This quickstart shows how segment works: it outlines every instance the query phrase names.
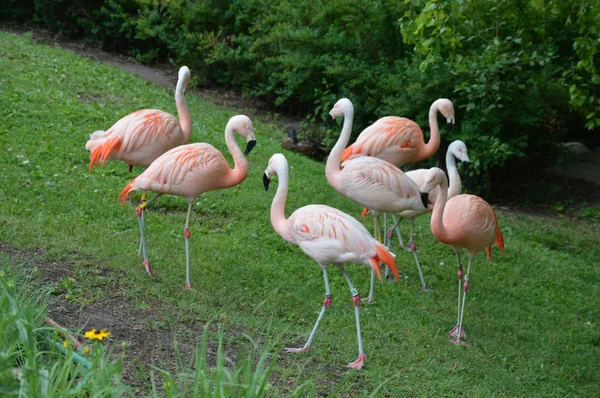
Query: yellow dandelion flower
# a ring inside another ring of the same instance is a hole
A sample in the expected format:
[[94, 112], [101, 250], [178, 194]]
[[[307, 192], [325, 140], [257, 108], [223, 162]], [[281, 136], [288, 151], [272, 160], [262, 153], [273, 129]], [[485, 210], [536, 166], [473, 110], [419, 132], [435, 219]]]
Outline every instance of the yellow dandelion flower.
[[69, 346], [69, 341], [67, 340], [66, 339], [63, 343], [63, 347], [66, 348], [70, 347]]
[[95, 329], [93, 329], [86, 332], [85, 331], [84, 337], [88, 339], [101, 341], [105, 338], [109, 337], [112, 334], [105, 329], [98, 331]]

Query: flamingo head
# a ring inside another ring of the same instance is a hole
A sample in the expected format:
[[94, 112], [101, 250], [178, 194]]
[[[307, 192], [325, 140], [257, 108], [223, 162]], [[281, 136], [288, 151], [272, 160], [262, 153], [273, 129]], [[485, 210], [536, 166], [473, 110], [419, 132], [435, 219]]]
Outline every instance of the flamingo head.
[[351, 101], [346, 98], [342, 98], [336, 102], [336, 103], [330, 111], [328, 115], [327, 122], [328, 126], [331, 126], [331, 124], [336, 117], [348, 117], [349, 114], [353, 114], [354, 109]]
[[104, 140], [104, 136], [106, 135], [106, 131], [98, 130], [91, 134], [89, 139], [86, 143], [85, 149], [89, 152], [93, 152], [96, 148], [97, 147], [102, 144]]
[[244, 152], [245, 156], [249, 154], [256, 144], [256, 139], [252, 122], [248, 116], [244, 115], [236, 115], [231, 118], [228, 123], [226, 130], [232, 129], [245, 138], [247, 143], [246, 148]]
[[189, 82], [191, 75], [190, 69], [186, 66], [182, 66], [179, 70], [178, 74], [178, 78], [177, 89], [179, 89], [184, 93], [187, 86]]
[[467, 150], [465, 143], [459, 140], [454, 140], [448, 148], [448, 153], [452, 154], [455, 158], [461, 161], [464, 169], [468, 167], [470, 163]]
[[441, 99], [436, 100], [432, 106], [435, 106], [446, 119], [447, 120], [447, 124], [446, 128], [447, 132], [451, 131], [455, 123], [455, 112], [453, 104], [449, 99], [443, 98], [439, 98]]
[[288, 172], [288, 164], [287, 160], [284, 155], [280, 153], [275, 153], [270, 159], [267, 167], [265, 170], [263, 177], [263, 183], [266, 191], [268, 191], [269, 186], [271, 177], [279, 174]]
[[433, 167], [427, 171], [425, 176], [424, 183], [421, 188], [421, 194], [428, 194], [438, 185], [442, 187], [442, 189], [448, 189], [448, 180], [444, 171], [437, 167]]

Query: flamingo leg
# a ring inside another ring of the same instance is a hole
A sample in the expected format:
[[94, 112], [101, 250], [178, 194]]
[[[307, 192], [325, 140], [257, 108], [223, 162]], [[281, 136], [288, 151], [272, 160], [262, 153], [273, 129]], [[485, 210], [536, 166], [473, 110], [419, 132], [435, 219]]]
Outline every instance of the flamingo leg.
[[401, 248], [406, 249], [406, 247], [403, 240], [402, 235], [399, 229], [399, 225], [403, 218], [397, 219], [395, 215], [392, 215], [392, 216], [394, 223], [393, 227], [388, 230], [388, 235], [391, 240], [391, 238], [394, 230], [395, 230], [398, 236], [398, 238], [399, 244]]
[[[453, 337], [457, 336], [460, 320], [461, 298], [461, 292], [463, 284], [463, 266], [461, 261], [459, 252], [455, 252], [457, 258], [457, 262], [458, 266], [457, 267], [458, 287], [457, 310], [457, 319], [456, 326], [449, 332], [449, 336]], [[465, 330], [461, 330], [461, 338], [466, 338], [464, 331]]]
[[[370, 288], [369, 292], [369, 296], [365, 299], [369, 304], [372, 303], [374, 296], [374, 290], [376, 277], [375, 272], [374, 270], [371, 270]], [[376, 239], [381, 242], [381, 238], [379, 222], [378, 215], [377, 213], [374, 213], [374, 235]]]
[[301, 352], [308, 350], [316, 332], [319, 324], [326, 311], [332, 300], [331, 295], [328, 277], [326, 267], [322, 267], [323, 269], [323, 275], [325, 283], [325, 289], [326, 289], [324, 302], [315, 324], [312, 330], [306, 343], [303, 347], [299, 348], [287, 347], [285, 349], [286, 352], [292, 352], [296, 353]]
[[357, 360], [348, 364], [349, 367], [359, 370], [363, 367], [366, 357], [363, 350], [361, 334], [360, 323], [360, 312], [359, 308], [360, 304], [360, 297], [358, 292], [353, 285], [343, 267], [340, 268], [340, 269], [350, 289], [355, 308], [355, 313], [357, 332], [358, 345], [359, 355]]
[[184, 228], [185, 245], [186, 251], [186, 284], [185, 286], [187, 290], [191, 290], [190, 279], [190, 250], [189, 243], [191, 234], [189, 227], [189, 222], [191, 214], [192, 206], [191, 200], [188, 204], [188, 208], [185, 227]]
[[415, 259], [415, 260], [419, 274], [421, 285], [422, 290], [427, 291], [429, 290], [425, 282], [419, 261], [417, 253], [416, 245], [414, 242], [413, 236], [414, 224], [415, 219], [413, 218], [411, 219], [410, 220], [410, 227], [411, 225], [410, 234], [410, 238], [409, 245]]
[[138, 222], [140, 229], [140, 250], [139, 252], [143, 253], [144, 260], [143, 262], [146, 272], [150, 275], [152, 275], [150, 264], [148, 259], [147, 246], [146, 248], [144, 229], [143, 215], [145, 207], [147, 206], [145, 192], [142, 195], [142, 201], [136, 209], [136, 214]]
[[465, 277], [465, 281], [463, 285], [463, 296], [459, 319], [457, 333], [455, 339], [452, 340], [452, 342], [458, 345], [465, 345], [464, 341], [465, 337], [462, 328], [462, 322], [464, 313], [464, 309], [466, 297], [466, 294], [469, 288], [469, 281], [470, 271], [472, 259], [470, 256], [467, 269], [467, 273]]
[[[141, 202], [139, 207], [141, 208], [141, 216], [138, 216], [138, 222], [139, 224], [141, 218], [141, 228], [144, 229], [145, 227], [145, 218], [144, 216], [147, 205], [162, 195], [163, 194], [156, 194], [150, 199], [146, 201], [146, 193], [144, 192], [141, 197]], [[143, 241], [141, 238], [138, 253], [138, 257], [142, 257], [143, 253]]]

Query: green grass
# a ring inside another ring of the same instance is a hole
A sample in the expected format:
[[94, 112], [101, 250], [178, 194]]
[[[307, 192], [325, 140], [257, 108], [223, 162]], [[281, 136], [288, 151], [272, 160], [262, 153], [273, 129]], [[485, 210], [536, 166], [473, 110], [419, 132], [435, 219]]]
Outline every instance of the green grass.
[[[417, 221], [417, 242], [427, 283], [435, 290], [429, 294], [420, 292], [417, 272], [410, 253], [397, 252], [400, 271], [409, 277], [398, 284], [378, 284], [375, 304], [361, 307], [363, 338], [368, 362], [360, 373], [344, 367], [357, 356], [353, 308], [346, 284], [338, 270], [330, 269], [333, 301], [308, 352], [297, 355], [282, 353], [283, 345], [303, 345], [322, 304], [324, 288], [319, 266], [279, 237], [270, 226], [269, 207], [275, 191], [263, 192], [262, 174], [272, 153], [284, 152], [291, 166], [288, 212], [310, 203], [328, 203], [358, 217], [361, 209], [329, 188], [324, 175], [324, 165], [281, 149], [279, 139], [283, 130], [270, 121], [252, 117], [259, 142], [250, 156], [249, 178], [236, 188], [208, 193], [197, 199], [191, 223], [191, 293], [184, 289], [185, 276], [183, 231], [186, 209], [185, 199], [165, 196], [151, 205], [146, 228], [150, 259], [155, 277], [147, 276], [137, 255], [139, 232], [132, 203], [122, 208], [116, 201], [118, 193], [134, 177], [124, 164], [114, 162], [88, 173], [89, 156], [84, 146], [90, 132], [106, 128], [130, 111], [150, 107], [176, 112], [172, 90], [162, 89], [131, 75], [62, 50], [32, 43], [30, 39], [0, 32], [0, 241], [24, 251], [40, 251], [46, 260], [75, 263], [75, 284], [62, 281], [77, 302], [85, 306], [114, 289], [123, 291], [129, 305], [160, 307], [164, 325], [216, 321], [227, 331], [240, 330], [260, 340], [267, 324], [278, 342], [272, 351], [279, 357], [271, 369], [270, 394], [287, 396], [293, 388], [310, 383], [318, 395], [365, 396], [379, 388], [377, 396], [594, 396], [600, 381], [600, 270], [596, 263], [600, 255], [598, 224], [498, 213], [508, 252], [502, 257], [496, 249], [491, 263], [481, 253], [475, 260], [464, 319], [470, 345], [464, 350], [449, 343], [446, 334], [456, 320], [456, 260], [451, 248], [434, 241], [425, 216]], [[222, 134], [229, 118], [242, 111], [215, 106], [190, 92], [187, 96], [193, 120], [191, 142], [206, 141], [227, 153]], [[349, 275], [364, 297], [368, 292], [369, 270], [348, 266]], [[98, 269], [107, 268], [120, 275], [108, 284]], [[237, 337], [225, 333], [223, 345], [234, 344]]]

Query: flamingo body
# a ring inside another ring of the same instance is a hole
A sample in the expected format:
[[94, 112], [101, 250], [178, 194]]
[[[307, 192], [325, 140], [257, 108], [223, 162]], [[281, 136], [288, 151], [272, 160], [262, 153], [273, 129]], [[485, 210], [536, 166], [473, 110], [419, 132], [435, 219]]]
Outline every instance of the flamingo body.
[[361, 156], [370, 156], [377, 157], [400, 167], [408, 163], [414, 163], [428, 158], [436, 153], [440, 144], [440, 135], [436, 112], [440, 111], [450, 124], [454, 124], [454, 107], [450, 100], [442, 98], [435, 101], [430, 107], [429, 118], [431, 133], [429, 142], [425, 143], [422, 129], [413, 121], [404, 117], [389, 116], [381, 118], [361, 132], [354, 143], [346, 148], [341, 157], [341, 162]]
[[[152, 200], [163, 194], [170, 194], [185, 197], [188, 202], [188, 210], [184, 232], [186, 243], [186, 288], [190, 289], [189, 262], [189, 244], [190, 234], [189, 225], [192, 203], [196, 197], [207, 191], [232, 187], [242, 182], [248, 175], [248, 162], [245, 156], [254, 146], [256, 142], [251, 120], [245, 114], [231, 117], [225, 129], [225, 141], [234, 159], [235, 167], [231, 168], [220, 151], [209, 144], [201, 143], [182, 145], [168, 151], [160, 156], [139, 176], [131, 181], [120, 193], [119, 199], [124, 205], [131, 191], [143, 191], [142, 203], [136, 210], [140, 227], [140, 251], [144, 256], [144, 263], [147, 272], [151, 274], [144, 236], [144, 210], [147, 204], [145, 200], [145, 192], [150, 191], [158, 194]], [[247, 139], [247, 145], [245, 154], [240, 150], [233, 136], [235, 131]]]
[[[477, 254], [485, 249], [491, 258], [491, 247], [494, 242], [501, 248], [503, 255], [505, 251], [503, 238], [495, 212], [485, 200], [475, 195], [464, 194], [455, 196], [448, 200], [448, 181], [443, 171], [438, 168], [432, 168], [427, 173], [422, 191], [430, 192], [437, 184], [441, 189], [439, 198], [435, 205], [430, 223], [433, 235], [441, 242], [452, 246], [457, 256], [458, 264], [458, 299], [457, 324], [449, 334], [454, 337], [453, 343], [464, 344], [464, 332], [462, 326], [466, 293], [469, 288], [470, 267], [473, 259]], [[462, 283], [463, 267], [460, 261], [460, 252], [463, 248], [467, 250], [469, 261], [464, 284]], [[461, 301], [461, 284], [463, 289], [462, 304]]]
[[86, 148], [90, 153], [90, 162], [89, 169], [92, 170], [93, 166], [100, 162], [104, 165], [107, 160], [120, 160], [132, 166], [148, 166], [161, 155], [170, 149], [186, 143], [191, 133], [191, 119], [184, 95], [184, 91], [190, 77], [190, 70], [185, 66], [180, 69], [175, 97], [180, 120], [167, 112], [155, 109], [145, 109], [137, 111], [123, 117], [106, 131], [97, 131], [92, 134], [86, 144]]
[[362, 368], [365, 360], [360, 329], [359, 306], [360, 298], [343, 267], [344, 263], [364, 264], [370, 266], [380, 279], [381, 277], [379, 262], [381, 261], [389, 265], [397, 280], [398, 274], [393, 256], [385, 246], [372, 237], [363, 225], [351, 216], [337, 209], [323, 205], [309, 205], [298, 209], [287, 219], [285, 215], [285, 204], [288, 192], [289, 176], [289, 168], [286, 158], [281, 154], [276, 154], [271, 157], [263, 179], [266, 190], [272, 176], [278, 175], [279, 183], [271, 208], [271, 222], [276, 232], [287, 241], [297, 246], [320, 265], [323, 271], [326, 290], [324, 304], [306, 344], [301, 348], [287, 348], [287, 352], [300, 352], [308, 349], [316, 332], [319, 323], [331, 301], [331, 294], [328, 281], [327, 264], [333, 264], [339, 267], [350, 288], [355, 308], [359, 354], [358, 359], [348, 365], [356, 369]]

